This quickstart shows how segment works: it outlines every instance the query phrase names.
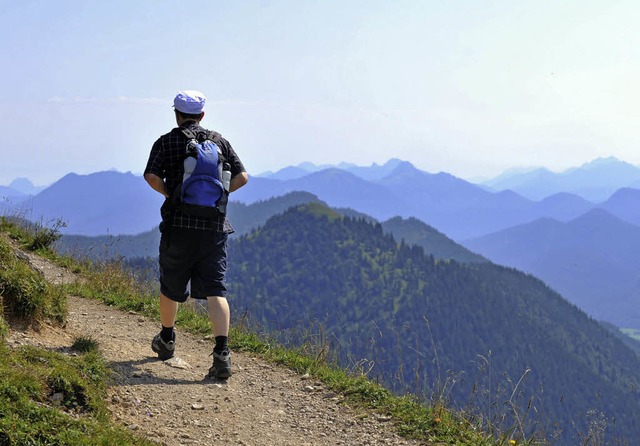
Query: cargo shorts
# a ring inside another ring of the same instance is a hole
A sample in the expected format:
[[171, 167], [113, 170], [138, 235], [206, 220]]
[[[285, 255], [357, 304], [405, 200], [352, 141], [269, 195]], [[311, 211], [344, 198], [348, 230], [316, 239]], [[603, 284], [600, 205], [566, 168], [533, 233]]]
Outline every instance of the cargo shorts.
[[227, 262], [227, 244], [228, 234], [223, 232], [169, 227], [162, 231], [159, 251], [160, 281], [161, 292], [170, 299], [177, 302], [185, 302], [189, 296], [195, 299], [205, 299], [211, 296], [226, 297], [225, 279]]

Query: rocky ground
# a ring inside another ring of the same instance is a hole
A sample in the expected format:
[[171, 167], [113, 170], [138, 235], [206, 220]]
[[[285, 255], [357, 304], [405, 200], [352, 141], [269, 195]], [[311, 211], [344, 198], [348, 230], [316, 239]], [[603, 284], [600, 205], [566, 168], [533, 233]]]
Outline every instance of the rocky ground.
[[[322, 384], [285, 368], [271, 364], [254, 355], [238, 352], [231, 354], [235, 374], [227, 381], [214, 381], [204, 378], [212, 361], [210, 355], [213, 341], [188, 334], [177, 329], [177, 357], [164, 362], [157, 359], [150, 348], [151, 339], [160, 328], [157, 322], [134, 313], [125, 313], [92, 300], [69, 296], [68, 305], [69, 309], [68, 322], [65, 328], [44, 327], [39, 331], [12, 331], [8, 339], [10, 345], [32, 344], [47, 348], [69, 347], [76, 336], [90, 336], [98, 340], [102, 353], [115, 371], [115, 380], [109, 391], [109, 403], [114, 419], [131, 429], [163, 445], [314, 445], [414, 445], [426, 443], [402, 439], [394, 433], [393, 421], [385, 415], [367, 412], [344, 405], [342, 396], [325, 389]], [[74, 280], [74, 275], [30, 253], [22, 253], [50, 282], [57, 283]]]

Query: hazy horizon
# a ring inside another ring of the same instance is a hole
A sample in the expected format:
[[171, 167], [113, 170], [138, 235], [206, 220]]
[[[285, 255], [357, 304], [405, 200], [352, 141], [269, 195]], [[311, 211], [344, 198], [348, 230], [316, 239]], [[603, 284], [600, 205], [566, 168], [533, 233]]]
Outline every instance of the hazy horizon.
[[0, 166], [0, 185], [19, 177], [31, 178], [37, 184], [50, 184], [68, 172], [86, 173], [108, 170], [142, 172], [153, 142], [175, 125], [171, 104], [177, 90], [200, 89], [208, 96], [204, 125], [220, 132], [231, 141], [250, 173], [260, 173], [307, 161], [317, 164], [353, 163], [364, 166], [398, 157], [428, 172], [445, 171], [464, 179], [492, 178], [512, 167], [544, 167], [557, 172], [611, 155], [633, 164], [640, 164], [639, 76], [640, 4], [630, 1], [495, 1], [353, 1], [295, 2], [291, 0], [252, 0], [230, 3], [193, 1], [187, 15], [183, 2], [146, 0], [133, 3], [117, 0], [106, 3], [67, 1], [26, 0], [1, 5], [0, 48], [10, 67], [0, 72], [0, 114], [4, 132], [0, 132], [0, 150], [5, 161]]
[[[544, 166], [518, 167], [508, 168], [494, 176], [481, 178], [466, 178], [457, 176], [450, 172], [443, 171], [427, 173], [438, 173], [443, 172], [451, 174], [471, 183], [478, 184], [495, 179], [504, 175], [523, 173], [540, 169], [545, 169], [556, 174], [560, 174], [601, 160], [605, 160], [613, 158], [621, 162], [627, 162], [615, 157], [600, 157], [588, 161], [579, 165], [573, 166], [560, 170], [553, 170]], [[6, 183], [0, 183], [0, 186], [8, 187], [13, 181], [27, 180], [34, 186], [38, 188], [46, 188], [58, 181], [67, 175], [71, 174], [82, 175], [89, 175], [101, 172], [116, 172], [125, 174], [130, 173], [137, 176], [142, 176], [142, 171], [136, 172], [130, 170], [125, 171], [114, 168], [83, 172], [75, 172], [69, 171], [49, 183], [39, 183], [33, 179], [25, 176], [19, 176]], [[364, 168], [378, 166], [382, 166], [394, 159], [394, 157], [382, 162], [373, 162], [369, 164], [364, 164], [350, 163], [342, 161], [336, 163], [316, 164], [310, 161], [304, 161], [295, 165], [282, 166], [273, 170], [254, 173], [253, 176], [264, 176], [273, 174], [285, 168], [298, 167], [308, 164], [320, 169], [322, 168], [339, 167], [343, 164]], [[395, 158], [401, 161], [410, 163], [419, 169], [421, 169], [410, 160]], [[640, 165], [633, 166], [640, 168]]]

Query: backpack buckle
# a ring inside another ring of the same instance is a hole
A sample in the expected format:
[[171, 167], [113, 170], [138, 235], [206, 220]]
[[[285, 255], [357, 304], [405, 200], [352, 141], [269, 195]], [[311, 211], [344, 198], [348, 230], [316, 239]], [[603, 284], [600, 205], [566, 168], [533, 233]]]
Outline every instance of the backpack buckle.
[[196, 139], [192, 139], [187, 142], [186, 147], [186, 156], [191, 156], [196, 157], [197, 155], [197, 151], [198, 143]]

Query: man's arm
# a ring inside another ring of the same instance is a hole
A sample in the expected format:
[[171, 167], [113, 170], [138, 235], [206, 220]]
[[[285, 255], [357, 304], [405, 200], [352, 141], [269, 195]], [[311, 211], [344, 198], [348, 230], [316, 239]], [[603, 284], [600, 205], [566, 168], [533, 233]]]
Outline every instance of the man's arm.
[[151, 173], [145, 173], [144, 177], [148, 184], [155, 190], [160, 193], [167, 198], [170, 196], [166, 190], [166, 187], [163, 179], [156, 175]]
[[248, 180], [249, 180], [247, 172], [242, 172], [237, 175], [231, 179], [230, 183], [229, 192], [232, 192], [240, 188], [246, 184], [247, 184]]

